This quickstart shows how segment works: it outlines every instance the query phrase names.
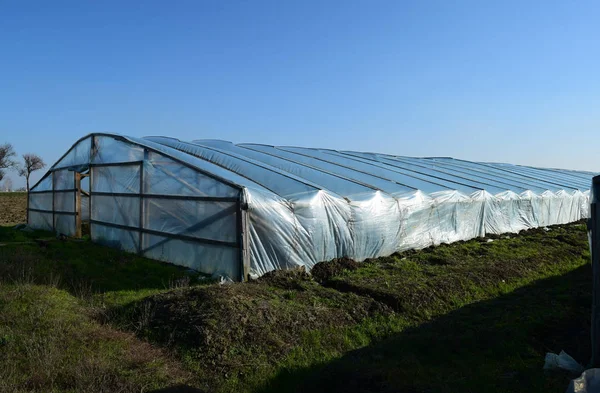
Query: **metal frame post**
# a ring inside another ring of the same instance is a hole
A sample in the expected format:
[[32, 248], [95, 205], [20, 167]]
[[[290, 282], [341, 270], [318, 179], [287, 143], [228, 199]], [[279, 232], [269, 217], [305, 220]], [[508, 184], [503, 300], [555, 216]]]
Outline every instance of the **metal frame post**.
[[56, 231], [55, 218], [55, 213], [56, 209], [55, 204], [55, 197], [56, 177], [56, 172], [52, 172], [52, 222], [52, 227], [53, 231]]

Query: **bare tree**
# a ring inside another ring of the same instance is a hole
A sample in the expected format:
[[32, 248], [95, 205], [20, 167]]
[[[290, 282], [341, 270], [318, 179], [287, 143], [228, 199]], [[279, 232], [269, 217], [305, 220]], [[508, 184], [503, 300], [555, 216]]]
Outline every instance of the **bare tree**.
[[1, 189], [7, 192], [9, 192], [12, 190], [13, 186], [12, 181], [10, 177], [6, 177], [8, 178], [5, 178], [2, 186]]
[[11, 159], [16, 155], [13, 148], [11, 144], [7, 143], [0, 146], [0, 181], [2, 180], [5, 174], [4, 169], [13, 168], [17, 163]]
[[23, 155], [24, 164], [18, 168], [18, 175], [26, 177], [26, 189], [29, 193], [29, 181], [31, 173], [37, 170], [44, 168], [45, 164], [41, 157], [35, 154], [29, 153]]

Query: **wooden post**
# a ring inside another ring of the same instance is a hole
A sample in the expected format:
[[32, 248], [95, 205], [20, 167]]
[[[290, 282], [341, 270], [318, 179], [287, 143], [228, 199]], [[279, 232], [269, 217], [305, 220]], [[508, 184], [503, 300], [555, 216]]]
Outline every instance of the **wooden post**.
[[74, 189], [75, 187], [74, 195], [74, 201], [75, 205], [74, 207], [76, 215], [75, 216], [75, 232], [74, 237], [78, 238], [82, 238], [82, 223], [81, 200], [81, 174], [77, 172], [74, 172]]
[[237, 243], [239, 248], [240, 270], [240, 282], [248, 281], [250, 270], [250, 254], [247, 245], [249, 244], [248, 221], [247, 223], [248, 216], [247, 207], [242, 198], [243, 191], [240, 191], [240, 200], [238, 201], [237, 218], [237, 232], [238, 239]]
[[592, 264], [593, 284], [592, 309], [592, 319], [591, 334], [592, 354], [591, 367], [596, 368], [600, 367], [600, 176], [595, 176], [592, 181], [592, 185], [590, 197], [590, 218], [588, 224], [589, 230], [591, 231], [590, 244]]

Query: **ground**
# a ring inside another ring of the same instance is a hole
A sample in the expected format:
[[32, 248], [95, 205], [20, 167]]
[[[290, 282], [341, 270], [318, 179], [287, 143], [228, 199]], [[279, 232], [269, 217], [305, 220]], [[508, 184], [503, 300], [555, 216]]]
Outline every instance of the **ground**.
[[26, 193], [19, 192], [9, 193], [0, 193], [0, 225], [12, 225], [24, 222], [26, 221]]
[[[565, 350], [585, 365], [589, 360], [589, 330], [591, 307], [591, 273], [585, 224], [577, 223], [434, 247], [361, 262], [342, 259], [320, 264], [309, 274], [301, 270], [273, 273], [251, 283], [222, 285], [187, 270], [92, 244], [88, 241], [58, 240], [48, 233], [18, 231], [9, 226], [0, 227], [0, 354], [0, 392], [137, 392], [141, 391], [240, 392], [318, 391], [339, 392], [537, 392], [564, 391], [572, 374], [543, 371], [545, 353]], [[0, 195], [0, 206], [24, 207], [25, 196]], [[0, 210], [0, 223], [22, 221], [24, 214]]]

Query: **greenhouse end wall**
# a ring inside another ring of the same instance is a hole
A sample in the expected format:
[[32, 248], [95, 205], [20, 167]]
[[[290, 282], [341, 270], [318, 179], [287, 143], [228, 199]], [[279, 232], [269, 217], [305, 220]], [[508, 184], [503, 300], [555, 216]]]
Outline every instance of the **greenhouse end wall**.
[[[31, 227], [54, 231], [69, 236], [80, 236], [81, 221], [89, 220], [91, 241], [186, 267], [209, 274], [215, 274], [241, 279], [246, 273], [244, 269], [242, 228], [243, 216], [240, 189], [225, 183], [186, 164], [145, 147], [128, 143], [112, 136], [94, 135], [78, 142], [29, 193], [28, 221]], [[80, 177], [87, 179], [87, 190], [80, 186]]]

